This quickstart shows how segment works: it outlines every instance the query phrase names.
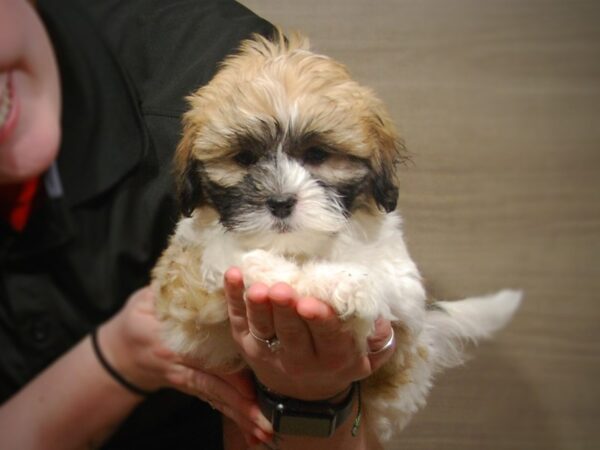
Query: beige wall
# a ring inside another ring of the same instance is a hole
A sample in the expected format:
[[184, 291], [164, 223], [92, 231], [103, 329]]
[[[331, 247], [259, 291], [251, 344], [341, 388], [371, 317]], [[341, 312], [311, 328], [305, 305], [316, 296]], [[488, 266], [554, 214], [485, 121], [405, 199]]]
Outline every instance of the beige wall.
[[425, 408], [391, 447], [395, 449], [509, 450], [600, 449], [600, 1], [558, 0], [242, 0], [245, 4], [274, 23], [309, 34], [315, 48], [346, 63], [357, 79], [374, 88], [387, 103], [413, 154], [413, 164], [404, 169], [400, 206], [406, 221], [408, 243], [434, 297], [451, 299], [507, 287], [523, 288], [526, 292], [525, 303], [512, 324], [491, 343], [479, 346], [471, 363], [441, 375]]

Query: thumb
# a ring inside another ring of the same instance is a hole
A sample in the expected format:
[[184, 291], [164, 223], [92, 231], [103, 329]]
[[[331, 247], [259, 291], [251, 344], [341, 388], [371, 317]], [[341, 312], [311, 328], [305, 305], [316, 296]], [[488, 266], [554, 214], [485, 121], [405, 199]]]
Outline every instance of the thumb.
[[376, 370], [388, 361], [390, 357], [393, 353], [396, 347], [396, 341], [394, 331], [389, 321], [378, 318], [375, 323], [375, 329], [372, 335], [368, 339], [367, 345], [368, 349], [368, 355], [372, 371]]
[[244, 397], [250, 400], [256, 399], [255, 390], [254, 382], [250, 370], [244, 369], [242, 371], [230, 374], [225, 374], [219, 375], [219, 377], [230, 384]]

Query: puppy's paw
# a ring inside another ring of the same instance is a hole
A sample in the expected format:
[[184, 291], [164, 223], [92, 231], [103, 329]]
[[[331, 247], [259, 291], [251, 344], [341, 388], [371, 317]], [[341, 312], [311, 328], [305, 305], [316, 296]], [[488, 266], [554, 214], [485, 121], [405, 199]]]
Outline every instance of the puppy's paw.
[[366, 290], [366, 285], [368, 281], [368, 274], [359, 270], [345, 269], [341, 269], [335, 276], [335, 285], [332, 286], [331, 299], [332, 304], [339, 313], [342, 318], [359, 317], [364, 317], [362, 307], [368, 304], [368, 296]]
[[244, 278], [244, 282], [246, 286], [259, 282], [269, 286], [278, 282], [282, 282], [290, 284], [295, 284], [299, 276], [299, 268], [295, 263], [281, 256], [273, 254], [263, 250], [254, 250], [242, 255], [241, 268]]
[[331, 305], [343, 320], [354, 317], [371, 321], [377, 317], [378, 308], [376, 299], [371, 295], [373, 291], [370, 287], [368, 271], [363, 267], [356, 265], [326, 264], [311, 264], [304, 267], [302, 277], [297, 286], [298, 292], [302, 295], [315, 297]]

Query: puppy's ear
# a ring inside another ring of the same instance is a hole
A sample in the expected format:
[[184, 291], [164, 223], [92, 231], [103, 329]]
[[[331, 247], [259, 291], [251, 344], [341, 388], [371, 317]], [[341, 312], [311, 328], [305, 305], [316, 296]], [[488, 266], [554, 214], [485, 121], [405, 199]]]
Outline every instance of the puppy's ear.
[[497, 293], [482, 297], [471, 298], [458, 301], [442, 301], [433, 303], [427, 313], [425, 323], [426, 330], [430, 338], [432, 353], [431, 358], [436, 370], [453, 367], [460, 364], [464, 361], [464, 345], [469, 342], [476, 343], [480, 340], [489, 338], [508, 323], [521, 303], [522, 291], [504, 290]]
[[194, 159], [190, 159], [182, 173], [180, 175], [178, 182], [178, 192], [180, 205], [182, 213], [185, 217], [190, 217], [195, 209], [203, 203], [204, 197], [202, 187], [202, 182], [200, 174], [201, 167], [201, 163]]
[[399, 165], [407, 159], [405, 147], [399, 137], [395, 128], [385, 112], [381, 110], [375, 113], [371, 128], [377, 149], [372, 160], [373, 168], [373, 173], [371, 183], [372, 195], [378, 207], [388, 212], [395, 210], [397, 203], [399, 191], [398, 186], [398, 177], [397, 170]]
[[379, 168], [375, 170], [372, 182], [372, 193], [377, 205], [388, 213], [396, 209], [399, 190], [394, 180], [393, 167], [389, 166], [383, 161]]
[[191, 126], [184, 119], [184, 135], [177, 148], [175, 158], [175, 171], [177, 192], [182, 213], [185, 217], [190, 217], [194, 209], [201, 205], [204, 201], [204, 197], [202, 187], [202, 181], [200, 173], [202, 166], [200, 162], [194, 157], [192, 152], [193, 146], [194, 134]]

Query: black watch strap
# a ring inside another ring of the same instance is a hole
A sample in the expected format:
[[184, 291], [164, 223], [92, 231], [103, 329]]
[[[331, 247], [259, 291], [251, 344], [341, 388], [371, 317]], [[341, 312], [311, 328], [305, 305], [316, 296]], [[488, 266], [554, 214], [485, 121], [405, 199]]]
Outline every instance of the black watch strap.
[[272, 424], [275, 432], [283, 434], [322, 437], [330, 437], [338, 427], [342, 425], [351, 413], [353, 409], [353, 403], [358, 383], [353, 383], [345, 398], [339, 402], [333, 403], [329, 401], [305, 401], [279, 395], [270, 391], [256, 379], [257, 400], [261, 411]]

